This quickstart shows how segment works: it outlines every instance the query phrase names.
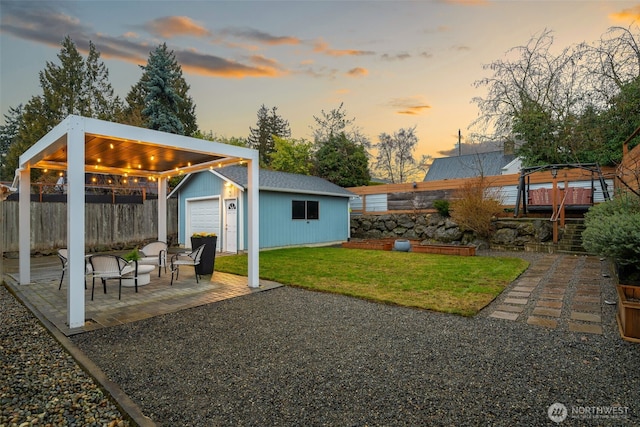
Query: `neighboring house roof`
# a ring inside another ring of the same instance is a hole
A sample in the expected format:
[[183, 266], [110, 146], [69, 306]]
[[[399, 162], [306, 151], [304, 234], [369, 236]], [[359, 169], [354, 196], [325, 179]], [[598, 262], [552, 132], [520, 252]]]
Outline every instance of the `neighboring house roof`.
[[510, 174], [515, 174], [520, 173], [522, 166], [522, 160], [520, 157], [516, 157], [516, 158], [507, 164], [502, 168], [502, 170], [501, 174], [505, 175]]
[[[323, 195], [342, 197], [357, 197], [357, 195], [320, 177], [260, 169], [259, 174], [259, 190], [281, 192], [301, 193]], [[247, 167], [239, 166], [230, 166], [222, 168], [208, 171], [224, 179], [234, 183], [242, 189], [246, 189], [248, 180], [248, 172]], [[190, 174], [170, 193], [173, 194], [189, 180]]]
[[502, 169], [517, 157], [512, 154], [506, 154], [502, 150], [490, 152], [480, 153], [434, 159], [423, 181], [430, 181], [461, 178], [468, 178], [481, 176], [494, 176], [502, 174]]

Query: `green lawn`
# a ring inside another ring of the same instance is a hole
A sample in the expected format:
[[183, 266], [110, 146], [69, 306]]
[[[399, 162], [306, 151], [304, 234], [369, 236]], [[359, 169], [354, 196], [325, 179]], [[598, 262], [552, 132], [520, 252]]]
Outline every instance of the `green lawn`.
[[[260, 252], [260, 278], [311, 290], [335, 293], [386, 303], [470, 316], [474, 315], [502, 292], [505, 287], [519, 276], [530, 265], [527, 261], [517, 258], [479, 257], [466, 257], [403, 252], [348, 249], [329, 247], [316, 248], [294, 248]], [[215, 270], [247, 276], [247, 255], [216, 257]]]

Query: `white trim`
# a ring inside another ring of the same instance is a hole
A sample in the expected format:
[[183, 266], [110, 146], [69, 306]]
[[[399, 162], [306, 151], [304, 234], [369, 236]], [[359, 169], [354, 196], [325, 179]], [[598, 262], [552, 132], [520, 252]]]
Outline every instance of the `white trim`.
[[190, 173], [186, 175], [178, 184], [167, 196], [167, 198], [169, 198], [178, 193], [179, 190], [184, 184], [186, 182], [191, 178], [192, 174], [193, 173]]
[[248, 191], [248, 286], [252, 288], [259, 288], [259, 272], [258, 268], [259, 250], [259, 166], [258, 159], [256, 158], [248, 162], [248, 183], [247, 187]]
[[157, 228], [158, 226], [157, 236], [158, 240], [167, 243], [167, 189], [168, 181], [165, 177], [161, 177], [157, 180], [158, 186], [158, 202], [157, 207], [158, 211], [157, 215], [158, 217]]
[[26, 285], [30, 283], [30, 247], [31, 243], [30, 234], [31, 230], [30, 217], [30, 186], [31, 182], [30, 177], [30, 167], [27, 165], [20, 169], [20, 178], [18, 186], [19, 190], [19, 280], [20, 285]]
[[245, 191], [245, 187], [242, 185], [234, 181], [222, 174], [218, 172], [214, 169], [209, 171], [222, 180], [230, 184], [240, 191]]
[[84, 171], [85, 151], [85, 134], [84, 123], [76, 117], [72, 117], [67, 135], [67, 234], [69, 285], [67, 289], [67, 322], [70, 328], [81, 327], [85, 322], [84, 288], [86, 269], [86, 261], [84, 257], [85, 243], [85, 175]]

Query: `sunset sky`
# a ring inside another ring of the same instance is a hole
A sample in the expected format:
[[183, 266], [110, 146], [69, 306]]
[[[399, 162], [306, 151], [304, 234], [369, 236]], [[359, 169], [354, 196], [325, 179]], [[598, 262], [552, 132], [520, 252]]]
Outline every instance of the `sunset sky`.
[[473, 83], [491, 73], [482, 66], [503, 57], [510, 48], [528, 43], [529, 39], [547, 29], [554, 31], [556, 49], [583, 42], [595, 42], [612, 26], [629, 26], [633, 21], [640, 22], [640, 1], [475, 1], [471, 0], [359, 1], [10, 1], [0, 0], [0, 106], [3, 113], [41, 93], [38, 76], [49, 60], [56, 63], [61, 41], [68, 34], [84, 54], [90, 39], [96, 46], [110, 72], [110, 82], [122, 99], [141, 76], [140, 64], [145, 64], [150, 51], [164, 41], [177, 56], [195, 104], [199, 128], [229, 137], [245, 137], [256, 123], [259, 106], [277, 107], [280, 115], [290, 123], [293, 138], [311, 139], [314, 117], [343, 105], [349, 118], [355, 118], [355, 125], [376, 144], [380, 132], [392, 133], [415, 125], [419, 141], [416, 156], [426, 153], [439, 158], [438, 151], [454, 148], [460, 128], [464, 139], [469, 125], [479, 113], [471, 98], [484, 95]]

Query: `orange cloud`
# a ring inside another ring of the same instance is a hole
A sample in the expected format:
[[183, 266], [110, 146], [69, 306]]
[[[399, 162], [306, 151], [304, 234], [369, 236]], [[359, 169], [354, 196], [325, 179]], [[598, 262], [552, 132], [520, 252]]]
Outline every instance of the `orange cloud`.
[[640, 5], [635, 6], [629, 9], [623, 9], [622, 11], [610, 14], [609, 18], [615, 21], [625, 21], [623, 22], [632, 21], [636, 21], [640, 20]]
[[406, 115], [418, 115], [423, 112], [423, 111], [431, 108], [431, 106], [427, 105], [417, 105], [413, 106], [409, 106], [409, 108], [405, 110], [401, 110], [396, 112], [397, 114]]
[[415, 97], [403, 98], [398, 98], [391, 101], [389, 103], [392, 107], [397, 108], [396, 114], [407, 115], [418, 115], [429, 109], [433, 108], [423, 101], [419, 99], [420, 97], [413, 96]]
[[324, 54], [330, 56], [334, 56], [338, 57], [345, 56], [355, 56], [372, 55], [375, 53], [371, 51], [356, 50], [352, 49], [338, 50], [329, 48], [329, 45], [321, 39], [315, 42], [313, 51], [315, 52]]
[[275, 68], [280, 68], [278, 62], [275, 60], [266, 57], [262, 55], [253, 55], [250, 59], [252, 63], [253, 63], [259, 66], [267, 67], [277, 69]]
[[225, 68], [210, 68], [194, 65], [183, 65], [182, 67], [185, 72], [205, 76], [231, 78], [241, 79], [247, 77], [277, 77], [282, 75], [283, 73], [276, 69], [268, 67], [250, 67], [237, 63], [230, 62]]
[[257, 55], [253, 56], [249, 59], [250, 63], [246, 64], [212, 55], [191, 51], [180, 51], [175, 53], [178, 60], [185, 72], [206, 76], [210, 76], [230, 78], [261, 77], [278, 77], [287, 74], [276, 61]]
[[188, 17], [184, 16], [171, 16], [167, 17], [159, 18], [145, 24], [145, 27], [151, 34], [165, 38], [172, 38], [176, 36], [181, 36], [188, 35], [196, 37], [208, 36], [212, 35], [208, 30]]
[[362, 77], [368, 75], [368, 70], [364, 68], [360, 67], [357, 67], [352, 69], [347, 72], [347, 75], [351, 77]]

